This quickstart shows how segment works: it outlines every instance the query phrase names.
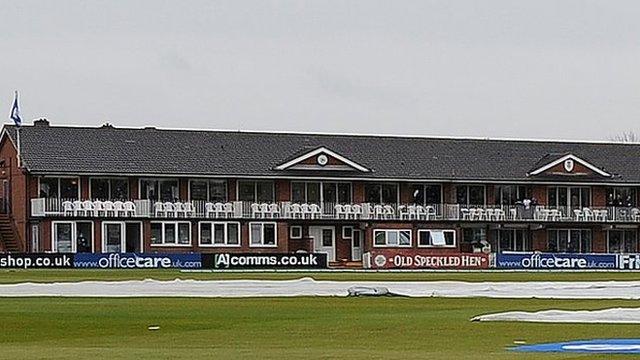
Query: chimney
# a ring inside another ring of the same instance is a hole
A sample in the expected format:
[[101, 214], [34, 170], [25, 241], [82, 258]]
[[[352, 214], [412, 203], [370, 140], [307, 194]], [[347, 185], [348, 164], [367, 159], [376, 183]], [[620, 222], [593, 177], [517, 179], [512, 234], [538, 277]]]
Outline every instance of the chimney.
[[40, 118], [42, 119], [36, 120], [33, 122], [34, 126], [44, 127], [48, 127], [50, 126], [50, 122], [46, 119], [44, 118]]

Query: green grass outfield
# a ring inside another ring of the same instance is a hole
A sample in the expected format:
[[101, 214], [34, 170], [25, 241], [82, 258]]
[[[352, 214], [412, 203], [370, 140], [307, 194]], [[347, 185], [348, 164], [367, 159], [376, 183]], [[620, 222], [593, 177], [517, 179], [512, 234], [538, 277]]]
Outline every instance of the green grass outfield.
[[255, 279], [269, 279], [276, 280], [295, 279], [303, 277], [311, 277], [317, 280], [367, 280], [376, 281], [380, 280], [399, 281], [481, 281], [606, 281], [610, 280], [631, 281], [635, 280], [640, 281], [640, 272], [588, 272], [584, 271], [568, 272], [503, 272], [499, 271], [481, 272], [341, 272], [334, 271], [330, 272], [183, 272], [177, 270], [164, 269], [160, 270], [95, 270], [79, 269], [57, 270], [0, 270], [0, 283], [35, 282], [98, 280], [110, 281], [118, 280], [153, 279], [161, 280], [186, 279], [208, 280]]
[[[550, 355], [511, 353], [504, 349], [516, 340], [524, 340], [528, 343], [604, 337], [638, 337], [638, 326], [626, 325], [533, 324], [521, 323], [474, 323], [467, 321], [474, 315], [511, 309], [534, 310], [550, 308], [589, 309], [613, 306], [637, 306], [635, 301], [535, 300], [403, 298], [315, 298], [213, 299], [138, 298], [128, 299], [66, 298], [16, 298], [0, 300], [0, 358], [87, 359], [180, 359], [234, 359], [238, 358], [259, 359], [491, 359], [597, 359], [593, 355], [563, 354]], [[147, 325], [160, 325], [160, 331], [148, 331]], [[613, 359], [607, 355], [599, 359]], [[627, 360], [631, 356], [619, 356]]]
[[[639, 307], [638, 301], [611, 300], [473, 299], [436, 298], [299, 298], [212, 299], [190, 298], [0, 298], [0, 358], [85, 359], [174, 359], [179, 358], [202, 359], [298, 359], [302, 358], [379, 359], [385, 358], [408, 359], [631, 359], [630, 355], [594, 357], [590, 354], [525, 354], [506, 351], [516, 340], [530, 343], [612, 337], [640, 337], [637, 325], [502, 323], [473, 323], [468, 320], [475, 315], [512, 310], [575, 309], [596, 309], [619, 306]], [[0, 272], [0, 282], [103, 280], [145, 279], [291, 279], [305, 276], [330, 280], [423, 280], [507, 281], [550, 280], [580, 281], [589, 280], [640, 280], [640, 273], [420, 273], [265, 273], [183, 273], [171, 270], [134, 271], [84, 270], [19, 270]], [[148, 331], [148, 325], [160, 325], [160, 331]]]

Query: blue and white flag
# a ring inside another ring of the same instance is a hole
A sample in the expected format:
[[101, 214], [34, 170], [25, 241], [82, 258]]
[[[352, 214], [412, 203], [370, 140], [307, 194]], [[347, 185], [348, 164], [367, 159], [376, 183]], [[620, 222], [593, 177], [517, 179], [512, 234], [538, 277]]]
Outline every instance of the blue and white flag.
[[18, 93], [16, 90], [15, 95], [15, 97], [13, 105], [11, 111], [10, 117], [14, 122], [17, 127], [20, 127], [22, 123], [22, 118], [21, 120], [20, 114], [18, 100]]

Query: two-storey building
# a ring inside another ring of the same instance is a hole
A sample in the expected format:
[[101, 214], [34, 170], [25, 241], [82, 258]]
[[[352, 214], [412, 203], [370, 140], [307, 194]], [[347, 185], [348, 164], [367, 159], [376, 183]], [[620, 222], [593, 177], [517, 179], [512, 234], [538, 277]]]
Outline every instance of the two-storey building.
[[349, 262], [358, 265], [366, 252], [387, 251], [409, 254], [432, 254], [516, 251], [582, 252], [637, 252], [640, 215], [637, 190], [640, 185], [640, 148], [639, 144], [310, 134], [251, 132], [172, 130], [141, 128], [51, 126], [45, 119], [17, 130], [15, 126], [5, 124], [0, 141], [0, 161], [2, 181], [0, 226], [1, 250], [19, 252], [266, 252], [283, 253], [304, 251], [326, 253], [332, 265]]

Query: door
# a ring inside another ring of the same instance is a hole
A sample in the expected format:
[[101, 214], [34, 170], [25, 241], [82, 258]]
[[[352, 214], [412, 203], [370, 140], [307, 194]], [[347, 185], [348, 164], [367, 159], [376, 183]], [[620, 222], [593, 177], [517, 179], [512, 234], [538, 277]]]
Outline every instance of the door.
[[110, 253], [118, 253], [123, 252], [123, 244], [125, 237], [125, 224], [122, 222], [103, 222], [102, 241], [102, 251]]
[[354, 229], [352, 233], [352, 237], [351, 258], [354, 261], [361, 261], [362, 259], [362, 231], [360, 230], [356, 230]]
[[142, 224], [139, 222], [103, 222], [103, 231], [102, 235], [103, 243], [103, 252], [141, 252], [142, 248], [141, 244], [142, 240], [142, 234], [141, 230]]
[[327, 253], [327, 261], [335, 261], [335, 228], [333, 227], [311, 226], [309, 229], [310, 236], [314, 238], [314, 252], [321, 253]]

